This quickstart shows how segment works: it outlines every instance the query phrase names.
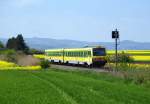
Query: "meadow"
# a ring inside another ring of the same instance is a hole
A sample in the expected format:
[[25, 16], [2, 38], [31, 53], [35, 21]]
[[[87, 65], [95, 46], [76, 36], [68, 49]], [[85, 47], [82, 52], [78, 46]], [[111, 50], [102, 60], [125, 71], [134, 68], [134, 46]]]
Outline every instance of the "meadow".
[[124, 79], [111, 75], [113, 74], [107, 73], [83, 72], [84, 71], [64, 71], [53, 69], [48, 69], [50, 70], [30, 71], [6, 70], [0, 71], [0, 103], [3, 104], [150, 104], [150, 91], [149, 87], [144, 87], [146, 86], [139, 85], [132, 83], [125, 83]]

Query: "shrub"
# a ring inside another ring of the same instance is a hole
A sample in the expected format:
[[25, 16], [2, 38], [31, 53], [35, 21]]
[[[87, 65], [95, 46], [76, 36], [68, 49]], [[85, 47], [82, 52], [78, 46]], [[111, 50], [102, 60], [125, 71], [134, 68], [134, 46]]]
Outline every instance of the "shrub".
[[41, 68], [45, 68], [43, 69], [48, 68], [50, 67], [50, 64], [48, 60], [42, 60], [40, 64]]
[[0, 40], [0, 48], [4, 48], [4, 46], [2, 42]]
[[134, 61], [132, 57], [129, 57], [131, 56], [123, 51], [122, 52], [122, 53], [118, 55], [118, 62], [123, 63], [130, 63]]
[[[130, 63], [134, 61], [132, 57], [129, 56], [131, 55], [124, 53], [124, 51], [121, 52], [123, 53], [119, 53], [118, 56], [117, 63], [118, 61], [118, 66], [116, 71], [120, 70], [124, 70], [122, 71], [126, 70], [131, 69]], [[111, 67], [112, 69], [116, 69], [115, 68], [114, 64], [112, 67], [111, 64], [109, 63], [113, 63], [117, 60], [116, 59], [115, 55], [107, 55], [106, 58], [109, 65], [109, 67]]]
[[37, 54], [44, 54], [44, 51], [35, 49], [29, 49], [28, 54], [32, 55]]
[[[129, 57], [131, 56], [123, 51], [121, 52], [123, 53], [119, 53], [118, 56], [118, 61], [117, 59], [118, 63], [130, 63], [134, 61], [132, 57]], [[116, 56], [114, 55], [107, 55], [106, 58], [108, 62], [115, 62], [116, 58]]]

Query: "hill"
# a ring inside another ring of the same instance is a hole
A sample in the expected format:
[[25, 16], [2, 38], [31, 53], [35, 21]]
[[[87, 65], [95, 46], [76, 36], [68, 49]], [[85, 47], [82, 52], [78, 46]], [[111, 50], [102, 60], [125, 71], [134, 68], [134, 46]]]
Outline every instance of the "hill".
[[[59, 39], [43, 38], [39, 38], [36, 37], [32, 38], [25, 38], [26, 41], [29, 47], [30, 46], [32, 48], [40, 49], [45, 50], [43, 49], [56, 48], [71, 48], [80, 47], [91, 46], [100, 45], [104, 46], [108, 49], [110, 50], [114, 49], [114, 43], [112, 42], [95, 42], [79, 41], [75, 40]], [[131, 50], [149, 50], [150, 48], [150, 43], [148, 42], [138, 42], [126, 40], [122, 41], [121, 40], [119, 47], [120, 50], [128, 50], [126, 49]], [[0, 39], [2, 42], [6, 43], [7, 39], [6, 39], [2, 38], [4, 39]]]

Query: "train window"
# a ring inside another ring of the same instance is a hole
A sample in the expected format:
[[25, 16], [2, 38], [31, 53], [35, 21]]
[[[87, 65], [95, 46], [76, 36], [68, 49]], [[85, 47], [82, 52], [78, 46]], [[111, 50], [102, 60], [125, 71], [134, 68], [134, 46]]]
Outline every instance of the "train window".
[[90, 58], [91, 54], [91, 51], [88, 51], [88, 55]]
[[79, 58], [81, 55], [79, 51], [79, 53]]
[[82, 52], [80, 50], [80, 57], [82, 57]]
[[72, 57], [72, 52], [70, 52], [70, 57]]
[[81, 52], [79, 52], [79, 57], [81, 57]]
[[76, 57], [76, 52], [74, 52], [74, 57]]
[[81, 56], [84, 57], [84, 52], [81, 52]]
[[84, 50], [82, 53], [82, 57], [84, 57]]
[[87, 51], [84, 51], [84, 57], [87, 57]]
[[74, 57], [76, 57], [76, 52], [74, 52]]
[[97, 49], [93, 49], [93, 56], [105, 56], [106, 54], [105, 48], [95, 48]]
[[70, 57], [72, 57], [72, 52], [70, 52]]
[[84, 50], [83, 52], [83, 56], [84, 58], [86, 54]]
[[87, 57], [87, 50], [85, 53], [85, 57]]
[[76, 53], [78, 52], [75, 52], [75, 56], [76, 58], [78, 54]]
[[72, 52], [70, 52], [70, 58], [72, 56]]
[[80, 57], [83, 57], [82, 50], [80, 53]]
[[88, 57], [88, 51], [86, 51], [86, 57]]
[[66, 56], [66, 52], [64, 52], [64, 56]]
[[85, 52], [83, 50], [82, 55], [84, 58], [85, 56]]

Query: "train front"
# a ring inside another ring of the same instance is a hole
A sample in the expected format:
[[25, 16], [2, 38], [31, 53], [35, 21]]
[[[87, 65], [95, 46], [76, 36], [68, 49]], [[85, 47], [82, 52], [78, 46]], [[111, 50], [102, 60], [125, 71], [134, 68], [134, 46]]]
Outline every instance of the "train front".
[[106, 56], [106, 49], [104, 48], [93, 48], [92, 52], [93, 50], [93, 58], [92, 59], [93, 65], [99, 66], [103, 66], [107, 63]]

